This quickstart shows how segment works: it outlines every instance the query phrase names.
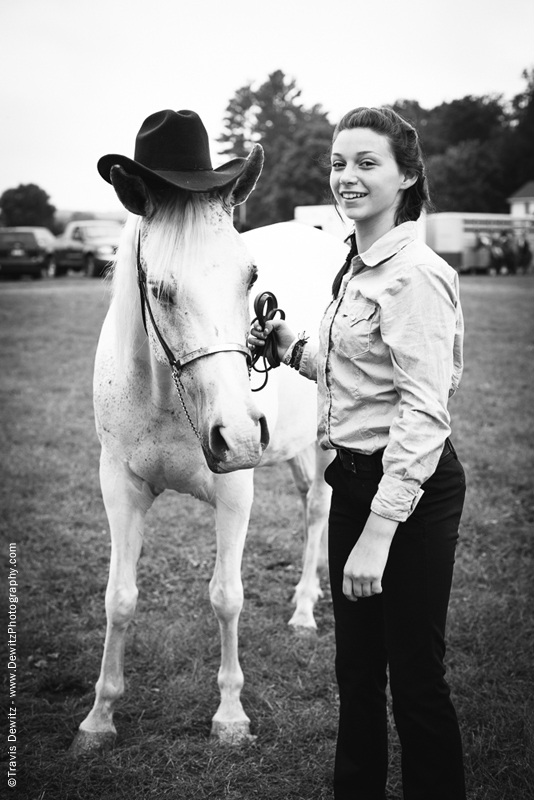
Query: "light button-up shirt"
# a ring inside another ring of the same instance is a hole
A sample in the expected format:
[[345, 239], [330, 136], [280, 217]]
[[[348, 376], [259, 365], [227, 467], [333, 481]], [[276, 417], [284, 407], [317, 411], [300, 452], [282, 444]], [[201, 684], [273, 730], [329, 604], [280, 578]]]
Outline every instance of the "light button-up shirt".
[[384, 473], [371, 507], [377, 514], [401, 522], [409, 516], [422, 494], [421, 486], [434, 472], [451, 428], [447, 402], [458, 386], [462, 371], [463, 318], [459, 298], [458, 273], [417, 238], [415, 223], [408, 222], [395, 227], [352, 261], [350, 269], [344, 277], [338, 297], [327, 308], [321, 324], [318, 349], [307, 344], [301, 361], [300, 373], [318, 382], [318, 437], [322, 448], [342, 448], [368, 455], [385, 448], [383, 459]]

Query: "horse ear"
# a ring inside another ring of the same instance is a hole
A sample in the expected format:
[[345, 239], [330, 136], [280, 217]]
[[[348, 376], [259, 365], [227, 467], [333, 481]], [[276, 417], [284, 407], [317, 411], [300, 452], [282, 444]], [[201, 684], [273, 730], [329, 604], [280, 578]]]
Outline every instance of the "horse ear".
[[111, 167], [110, 174], [111, 182], [120, 201], [126, 209], [134, 214], [141, 216], [149, 216], [152, 209], [152, 201], [148, 190], [142, 178], [128, 174], [120, 165], [115, 165]]
[[244, 202], [248, 197], [255, 187], [263, 168], [264, 158], [263, 147], [259, 144], [255, 144], [247, 159], [247, 165], [244, 172], [233, 186], [230, 201], [231, 205], [238, 205]]

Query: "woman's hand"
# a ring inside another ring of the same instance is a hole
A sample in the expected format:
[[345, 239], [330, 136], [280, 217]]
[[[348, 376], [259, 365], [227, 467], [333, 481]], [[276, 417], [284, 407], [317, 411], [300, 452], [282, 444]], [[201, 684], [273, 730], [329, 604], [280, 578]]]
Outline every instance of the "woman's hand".
[[296, 337], [285, 321], [277, 317], [272, 320], [266, 321], [264, 330], [260, 327], [257, 321], [252, 324], [247, 342], [250, 347], [256, 346], [263, 347], [266, 339], [270, 332], [274, 330], [274, 334], [277, 348], [278, 358], [282, 361], [288, 349]]
[[344, 568], [343, 587], [343, 592], [348, 599], [353, 601], [382, 592], [382, 579], [387, 560], [392, 539], [398, 526], [398, 522], [381, 517], [373, 512], [371, 512], [363, 531], [348, 558]]

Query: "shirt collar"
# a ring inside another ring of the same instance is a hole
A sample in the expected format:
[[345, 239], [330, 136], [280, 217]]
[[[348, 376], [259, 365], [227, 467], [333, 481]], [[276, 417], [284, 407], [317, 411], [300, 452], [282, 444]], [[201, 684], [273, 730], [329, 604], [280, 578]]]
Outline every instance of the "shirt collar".
[[411, 242], [417, 238], [417, 231], [415, 222], [408, 221], [393, 228], [381, 237], [365, 252], [354, 257], [352, 261], [353, 267], [362, 264], [368, 267], [375, 267], [395, 256], [398, 252]]

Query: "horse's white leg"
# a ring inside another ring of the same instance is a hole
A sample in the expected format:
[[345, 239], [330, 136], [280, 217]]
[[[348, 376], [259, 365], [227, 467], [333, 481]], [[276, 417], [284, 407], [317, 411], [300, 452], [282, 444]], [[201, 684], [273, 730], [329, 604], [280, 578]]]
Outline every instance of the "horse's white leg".
[[295, 611], [288, 624], [303, 631], [311, 631], [317, 628], [313, 613], [314, 605], [322, 594], [318, 572], [319, 566], [326, 564], [326, 533], [331, 489], [323, 480], [324, 471], [332, 459], [332, 453], [323, 451], [316, 445], [311, 445], [289, 461], [295, 481], [303, 502], [304, 512], [304, 542], [303, 565], [301, 577], [296, 587], [293, 601], [296, 606]]
[[89, 714], [82, 722], [70, 749], [74, 756], [108, 747], [114, 741], [116, 730], [113, 721], [114, 704], [124, 691], [123, 665], [126, 630], [135, 612], [138, 591], [136, 585], [136, 566], [141, 550], [145, 515], [155, 498], [147, 483], [131, 473], [126, 465], [111, 458], [103, 449], [100, 464], [100, 476], [103, 498], [110, 526], [111, 540], [111, 554], [109, 576], [105, 600], [107, 620], [107, 628], [100, 675], [96, 685], [95, 703]]
[[214, 573], [210, 582], [210, 600], [219, 623], [221, 636], [221, 663], [218, 675], [218, 682], [221, 698], [220, 705], [212, 721], [211, 735], [226, 743], [237, 744], [255, 738], [250, 735], [250, 722], [241, 704], [240, 695], [244, 680], [238, 657], [238, 623], [244, 597], [241, 575], [241, 564], [253, 496], [253, 470], [246, 470], [216, 477], [216, 496], [215, 503], [217, 546], [217, 553]]

